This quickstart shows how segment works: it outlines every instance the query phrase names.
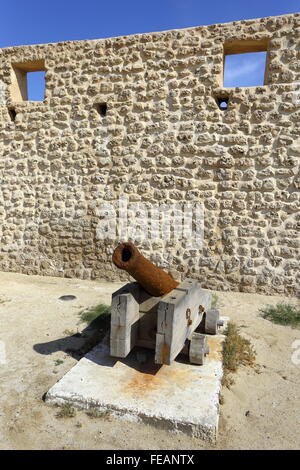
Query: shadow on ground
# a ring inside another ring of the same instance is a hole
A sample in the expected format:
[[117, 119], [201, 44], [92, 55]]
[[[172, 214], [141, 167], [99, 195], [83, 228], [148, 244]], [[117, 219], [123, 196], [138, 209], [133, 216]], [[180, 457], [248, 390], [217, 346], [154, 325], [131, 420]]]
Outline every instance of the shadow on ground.
[[[115, 358], [109, 355], [109, 341], [110, 315], [102, 315], [90, 323], [82, 332], [48, 342], [35, 344], [33, 348], [38, 354], [49, 355], [59, 351], [66, 353], [78, 361], [89, 352], [100, 342], [107, 343], [106, 345], [108, 352], [105, 356], [93, 354], [87, 356], [88, 359], [100, 365], [113, 368], [118, 361], [144, 374], [156, 375], [162, 366], [159, 364], [155, 364], [154, 357], [154, 350], [139, 347], [135, 347], [125, 359]], [[182, 363], [186, 359], [178, 357], [180, 358], [175, 359]]]
[[77, 360], [79, 360], [99, 342], [101, 341], [109, 329], [110, 323], [110, 315], [102, 315], [94, 320], [80, 332], [75, 334], [44, 343], [39, 343], [34, 345], [33, 348], [38, 354], [49, 355], [58, 351], [64, 352]]

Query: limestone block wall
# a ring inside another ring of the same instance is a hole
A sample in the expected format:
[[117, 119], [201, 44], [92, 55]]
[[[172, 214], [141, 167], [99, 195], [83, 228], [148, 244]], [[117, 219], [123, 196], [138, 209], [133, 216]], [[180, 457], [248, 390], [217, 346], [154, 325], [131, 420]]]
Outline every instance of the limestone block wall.
[[[205, 209], [205, 239], [201, 250], [189, 250], [184, 241], [145, 241], [139, 244], [144, 254], [161, 267], [175, 270], [178, 277], [190, 276], [201, 280], [203, 287], [250, 292], [295, 294], [299, 285], [299, 218], [300, 99], [295, 99], [295, 91], [300, 81], [300, 14], [282, 16], [115, 38], [6, 48], [0, 51], [0, 269], [22, 273], [109, 280], [126, 279], [125, 275], [112, 266], [110, 257], [117, 241], [97, 239], [96, 228], [98, 223], [97, 204], [117, 201], [120, 195], [126, 195], [130, 201], [161, 202], [202, 201]], [[223, 88], [224, 54], [267, 50], [267, 63], [264, 86], [245, 88]], [[26, 73], [35, 70], [46, 70], [45, 101], [27, 101]], [[220, 99], [228, 99], [228, 108], [222, 111], [218, 105]]]

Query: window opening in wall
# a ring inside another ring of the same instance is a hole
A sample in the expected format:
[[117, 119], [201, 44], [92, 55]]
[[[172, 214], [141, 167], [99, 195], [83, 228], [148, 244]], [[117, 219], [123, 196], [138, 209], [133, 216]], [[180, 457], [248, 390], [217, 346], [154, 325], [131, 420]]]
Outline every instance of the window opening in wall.
[[224, 73], [223, 82], [223, 87], [245, 87], [260, 86], [267, 84], [268, 64], [268, 55], [269, 39], [254, 40], [250, 39], [248, 40], [232, 40], [224, 43], [224, 65], [223, 69]]
[[17, 112], [16, 114], [16, 112], [14, 108], [9, 108], [8, 111], [10, 118], [12, 122], [15, 122]]
[[38, 61], [33, 61], [21, 63], [13, 63], [11, 70], [11, 79], [10, 94], [12, 101], [18, 102], [27, 101], [43, 101], [45, 94], [45, 66], [43, 60], [36, 60]]
[[43, 71], [38, 71], [34, 72], [28, 72], [27, 75], [27, 80], [28, 100], [31, 101], [43, 101], [45, 97], [45, 72]]
[[262, 86], [264, 83], [265, 68], [266, 60], [266, 52], [258, 52], [252, 53], [230, 55], [225, 56], [224, 81], [224, 87], [241, 87]]
[[107, 103], [97, 103], [95, 106], [96, 109], [101, 117], [105, 117], [107, 113]]

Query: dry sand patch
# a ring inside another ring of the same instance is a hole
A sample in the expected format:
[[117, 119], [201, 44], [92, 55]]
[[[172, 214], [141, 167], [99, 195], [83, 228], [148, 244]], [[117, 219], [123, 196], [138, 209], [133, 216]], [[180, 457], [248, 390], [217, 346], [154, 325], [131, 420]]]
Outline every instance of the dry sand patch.
[[[43, 394], [76, 363], [77, 359], [71, 356], [65, 349], [81, 347], [84, 340], [75, 334], [85, 329], [86, 325], [80, 322], [79, 312], [84, 308], [102, 303], [110, 304], [110, 294], [123, 284], [34, 276], [11, 273], [0, 273], [0, 339], [5, 345], [7, 364], [0, 364], [0, 449], [193, 449], [210, 448], [233, 449], [299, 449], [300, 407], [300, 365], [292, 363], [293, 342], [300, 339], [300, 330], [274, 324], [258, 315], [259, 308], [267, 304], [275, 304], [284, 298], [280, 297], [232, 292], [217, 292], [221, 312], [241, 326], [241, 331], [256, 348], [260, 374], [253, 369], [242, 367], [235, 376], [235, 383], [231, 389], [223, 389], [224, 403], [221, 407], [219, 438], [215, 447], [184, 435], [172, 433], [145, 425], [120, 421], [110, 416], [90, 417], [83, 411], [76, 411], [75, 417], [59, 419], [55, 416], [60, 409], [47, 406], [42, 400]], [[60, 295], [76, 295], [76, 299], [72, 301], [59, 301]], [[294, 297], [288, 301], [298, 302]], [[40, 345], [39, 351], [34, 345]]]

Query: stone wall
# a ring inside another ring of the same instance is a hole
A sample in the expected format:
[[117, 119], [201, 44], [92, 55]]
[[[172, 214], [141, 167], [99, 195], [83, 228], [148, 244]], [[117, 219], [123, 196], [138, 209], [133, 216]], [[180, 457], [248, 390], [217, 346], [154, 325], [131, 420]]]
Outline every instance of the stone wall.
[[[117, 240], [97, 240], [96, 229], [98, 223], [97, 206], [101, 201], [114, 202], [123, 194], [131, 201], [159, 202], [202, 201], [205, 209], [205, 241], [201, 250], [189, 250], [184, 241], [146, 241], [139, 244], [144, 254], [166, 270], [173, 267], [178, 277], [190, 276], [201, 280], [203, 287], [248, 292], [295, 294], [299, 283], [299, 213], [300, 99], [295, 99], [295, 89], [300, 79], [300, 14], [114, 38], [6, 48], [0, 51], [0, 162], [1, 187], [0, 198], [1, 238], [0, 269], [22, 273], [109, 280], [125, 279], [124, 274], [111, 265], [111, 255]], [[222, 88], [224, 53], [257, 51], [268, 49], [265, 86], [246, 88]], [[26, 101], [26, 71], [46, 70], [45, 101]], [[228, 110], [219, 110], [219, 99], [228, 99]]]

